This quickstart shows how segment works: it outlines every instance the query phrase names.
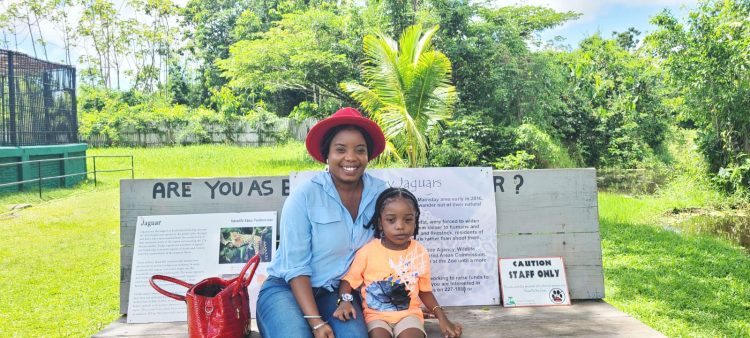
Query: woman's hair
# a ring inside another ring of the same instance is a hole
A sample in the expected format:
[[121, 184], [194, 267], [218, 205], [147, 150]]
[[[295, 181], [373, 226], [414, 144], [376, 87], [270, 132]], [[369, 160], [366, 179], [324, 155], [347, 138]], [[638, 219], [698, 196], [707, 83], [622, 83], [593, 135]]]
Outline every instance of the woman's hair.
[[358, 126], [349, 124], [344, 124], [332, 128], [326, 133], [322, 139], [321, 146], [321, 153], [324, 159], [327, 160], [329, 153], [331, 144], [333, 139], [340, 131], [347, 130], [356, 130], [360, 132], [365, 140], [367, 149], [368, 160], [371, 159], [371, 155], [373, 151], [373, 141], [370, 135], [362, 128]]
[[419, 228], [419, 221], [420, 211], [417, 199], [409, 190], [402, 188], [390, 187], [383, 191], [379, 196], [376, 202], [375, 208], [375, 212], [370, 222], [364, 225], [365, 228], [374, 229], [376, 238], [381, 238], [381, 232], [377, 230], [381, 220], [381, 214], [386, 204], [391, 202], [396, 199], [401, 198], [411, 202], [415, 212], [415, 220], [414, 239], [417, 236]]

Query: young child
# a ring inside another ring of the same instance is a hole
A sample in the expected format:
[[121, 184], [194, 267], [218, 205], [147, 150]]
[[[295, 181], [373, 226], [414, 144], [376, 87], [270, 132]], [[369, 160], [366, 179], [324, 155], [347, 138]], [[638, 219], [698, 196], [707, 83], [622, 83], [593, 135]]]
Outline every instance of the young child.
[[402, 188], [388, 188], [377, 198], [374, 217], [366, 227], [375, 229], [375, 239], [359, 249], [350, 269], [341, 281], [339, 289], [339, 306], [333, 315], [343, 321], [353, 318], [356, 314], [352, 306], [352, 288], [361, 288], [364, 315], [370, 338], [393, 337], [402, 338], [425, 337], [423, 313], [420, 307], [420, 301], [438, 317], [440, 328], [444, 337], [460, 337], [462, 329], [461, 325], [450, 322], [432, 293], [429, 255], [425, 248], [412, 238], [418, 234], [419, 210], [417, 199], [411, 192]]

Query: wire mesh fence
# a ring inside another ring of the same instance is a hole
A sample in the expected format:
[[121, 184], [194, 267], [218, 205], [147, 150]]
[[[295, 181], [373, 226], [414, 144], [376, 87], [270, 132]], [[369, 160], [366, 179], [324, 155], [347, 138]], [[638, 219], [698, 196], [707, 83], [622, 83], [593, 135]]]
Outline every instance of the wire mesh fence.
[[78, 143], [75, 86], [75, 67], [53, 63], [36, 59], [21, 53], [0, 49], [0, 146], [27, 146]]

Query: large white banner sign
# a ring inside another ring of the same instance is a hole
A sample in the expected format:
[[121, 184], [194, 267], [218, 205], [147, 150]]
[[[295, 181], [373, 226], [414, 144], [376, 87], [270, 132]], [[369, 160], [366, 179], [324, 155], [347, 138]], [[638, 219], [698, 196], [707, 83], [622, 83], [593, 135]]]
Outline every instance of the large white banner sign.
[[[478, 305], [500, 305], [497, 258], [495, 197], [493, 185], [493, 174], [491, 168], [421, 168], [419, 169], [385, 169], [367, 170], [370, 174], [385, 181], [392, 187], [401, 187], [410, 190], [418, 199], [421, 212], [419, 230], [417, 239], [430, 252], [433, 291], [441, 304], [449, 306]], [[314, 176], [317, 172], [303, 172], [290, 174], [291, 189]]]
[[[138, 217], [135, 236], [127, 320], [130, 323], [186, 321], [186, 304], [159, 294], [150, 286], [148, 281], [152, 275], [158, 274], [173, 277], [193, 284], [205, 278], [217, 276], [227, 279], [235, 277], [247, 261], [256, 254], [260, 254], [261, 262], [249, 287], [251, 313], [255, 314], [255, 305], [259, 289], [266, 276], [266, 268], [275, 253], [276, 212], [244, 212], [238, 213], [198, 214], [146, 216]], [[186, 288], [162, 281], [157, 281], [161, 288], [184, 296]]]

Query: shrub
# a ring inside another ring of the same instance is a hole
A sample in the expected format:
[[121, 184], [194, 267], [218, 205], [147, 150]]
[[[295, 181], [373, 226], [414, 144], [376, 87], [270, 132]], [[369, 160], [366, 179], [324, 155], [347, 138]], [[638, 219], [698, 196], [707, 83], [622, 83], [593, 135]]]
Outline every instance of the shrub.
[[430, 165], [435, 166], [475, 166], [480, 165], [489, 166], [499, 158], [512, 153], [516, 150], [516, 134], [513, 128], [497, 126], [490, 123], [477, 116], [464, 116], [448, 123], [448, 127], [444, 128], [439, 140], [429, 151], [428, 158]]
[[261, 101], [261, 104], [256, 105], [255, 109], [251, 110], [244, 118], [244, 120], [250, 123], [254, 127], [257, 134], [259, 143], [264, 143], [270, 140], [276, 143], [285, 143], [291, 138], [286, 130], [278, 130], [276, 126], [280, 118], [275, 114], [267, 110]]
[[[579, 166], [570, 156], [566, 148], [562, 146], [560, 142], [533, 124], [526, 123], [521, 125], [517, 129], [518, 138], [517, 141], [517, 147], [524, 150], [532, 155], [532, 157], [524, 156], [519, 156], [518, 152], [507, 160], [520, 160], [524, 163], [527, 161], [534, 161], [539, 167], [546, 168], [571, 168]], [[502, 159], [498, 163], [506, 163]]]
[[713, 179], [716, 184], [725, 191], [739, 197], [747, 199], [750, 195], [750, 158], [745, 157], [742, 162], [729, 164], [726, 168], [720, 168], [718, 172]]
[[527, 153], [528, 152], [520, 150], [513, 154], [507, 155], [501, 158], [497, 161], [493, 163], [493, 168], [500, 170], [512, 170], [531, 169], [535, 169], [535, 156]]

